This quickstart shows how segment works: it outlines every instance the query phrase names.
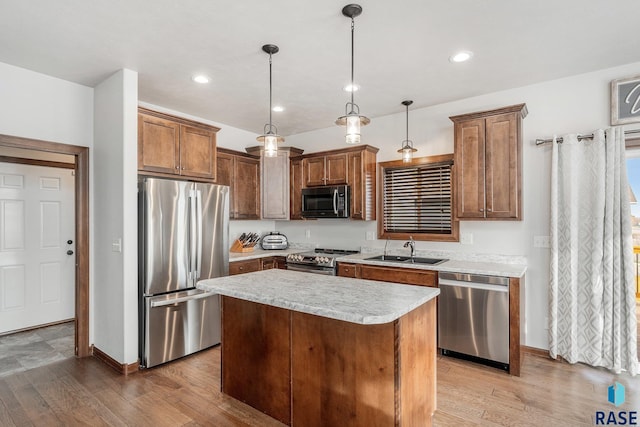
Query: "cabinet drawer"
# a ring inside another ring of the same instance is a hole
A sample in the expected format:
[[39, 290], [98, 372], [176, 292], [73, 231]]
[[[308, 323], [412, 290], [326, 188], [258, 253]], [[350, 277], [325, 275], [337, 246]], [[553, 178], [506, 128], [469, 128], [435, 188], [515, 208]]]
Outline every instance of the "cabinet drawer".
[[338, 263], [338, 276], [345, 277], [357, 278], [358, 276], [357, 271], [357, 267], [355, 264], [345, 263]]
[[436, 287], [437, 280], [436, 273], [432, 271], [412, 269], [402, 268], [392, 268], [363, 265], [360, 270], [360, 277], [364, 279], [384, 281], [406, 284], [425, 286]]
[[251, 272], [256, 271], [260, 271], [262, 268], [262, 263], [261, 259], [257, 258], [258, 259], [254, 259], [243, 261], [229, 262], [229, 275], [233, 275]]

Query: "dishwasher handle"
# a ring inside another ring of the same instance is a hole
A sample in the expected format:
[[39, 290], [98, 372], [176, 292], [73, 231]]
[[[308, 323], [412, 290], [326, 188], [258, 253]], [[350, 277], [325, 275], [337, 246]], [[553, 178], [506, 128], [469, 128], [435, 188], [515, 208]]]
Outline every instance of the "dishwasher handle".
[[470, 282], [449, 280], [440, 278], [438, 282], [438, 286], [440, 287], [444, 286], [459, 287], [476, 289], [509, 293], [509, 287], [504, 285], [500, 285], [481, 283]]

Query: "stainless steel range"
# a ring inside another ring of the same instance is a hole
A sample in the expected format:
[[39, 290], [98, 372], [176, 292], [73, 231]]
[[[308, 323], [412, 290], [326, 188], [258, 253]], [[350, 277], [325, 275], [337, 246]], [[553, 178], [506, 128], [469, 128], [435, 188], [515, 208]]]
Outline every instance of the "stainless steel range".
[[337, 267], [336, 258], [347, 255], [359, 253], [359, 251], [355, 250], [327, 249], [316, 248], [315, 251], [288, 255], [286, 261], [287, 269], [297, 271], [328, 275], [337, 275]]

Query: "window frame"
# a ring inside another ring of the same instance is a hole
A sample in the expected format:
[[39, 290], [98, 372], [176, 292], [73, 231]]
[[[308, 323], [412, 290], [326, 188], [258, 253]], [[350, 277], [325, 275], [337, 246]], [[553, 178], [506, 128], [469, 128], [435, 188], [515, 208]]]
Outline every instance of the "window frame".
[[[413, 158], [411, 162], [405, 162], [401, 160], [396, 160], [378, 163], [377, 178], [379, 191], [378, 195], [377, 210], [377, 230], [379, 239], [402, 240], [408, 240], [411, 236], [414, 240], [423, 241], [459, 242], [459, 221], [456, 216], [456, 202], [455, 191], [456, 187], [454, 170], [455, 166], [454, 161], [454, 154], [448, 154]], [[384, 185], [385, 169], [392, 168], [413, 167], [444, 162], [452, 162], [451, 177], [451, 234], [421, 233], [422, 232], [405, 233], [385, 232], [384, 227]]]

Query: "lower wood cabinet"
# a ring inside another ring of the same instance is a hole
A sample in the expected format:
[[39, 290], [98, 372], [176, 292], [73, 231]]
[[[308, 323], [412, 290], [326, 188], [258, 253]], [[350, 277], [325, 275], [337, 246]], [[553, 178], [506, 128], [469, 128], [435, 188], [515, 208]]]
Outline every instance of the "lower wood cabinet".
[[240, 261], [229, 262], [229, 275], [233, 275], [247, 273], [262, 270], [262, 260], [259, 258]]
[[437, 275], [435, 271], [396, 267], [389, 267], [347, 263], [338, 263], [338, 274], [339, 276], [391, 282], [404, 284], [437, 287]]
[[234, 261], [229, 263], [229, 275], [233, 275], [246, 273], [277, 268], [280, 269], [286, 269], [286, 257], [282, 256], [272, 256], [268, 257], [258, 258], [240, 261]]

